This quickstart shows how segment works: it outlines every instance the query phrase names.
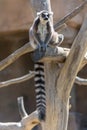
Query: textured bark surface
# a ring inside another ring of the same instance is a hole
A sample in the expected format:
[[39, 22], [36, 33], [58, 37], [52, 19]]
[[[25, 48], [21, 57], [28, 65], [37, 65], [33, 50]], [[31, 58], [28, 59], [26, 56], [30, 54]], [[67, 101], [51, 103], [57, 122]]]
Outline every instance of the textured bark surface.
[[[46, 121], [42, 126], [43, 126], [43, 130], [49, 130], [47, 129], [54, 130], [66, 130], [67, 123], [68, 113], [68, 102], [67, 104], [68, 99], [64, 94], [64, 92], [57, 92], [57, 87], [58, 87], [56, 83], [59, 72], [59, 68], [58, 64], [54, 62], [49, 62], [51, 63], [46, 63], [45, 66], [46, 82], [46, 88], [47, 102], [47, 106]], [[62, 80], [61, 82], [63, 82]], [[61, 98], [60, 96], [61, 94]]]

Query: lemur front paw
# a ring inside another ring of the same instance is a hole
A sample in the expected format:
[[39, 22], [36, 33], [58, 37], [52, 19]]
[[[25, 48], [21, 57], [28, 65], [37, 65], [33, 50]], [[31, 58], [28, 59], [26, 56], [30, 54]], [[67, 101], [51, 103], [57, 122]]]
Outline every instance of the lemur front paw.
[[41, 44], [38, 48], [40, 53], [41, 52], [46, 52], [47, 45], [43, 43], [44, 44]]

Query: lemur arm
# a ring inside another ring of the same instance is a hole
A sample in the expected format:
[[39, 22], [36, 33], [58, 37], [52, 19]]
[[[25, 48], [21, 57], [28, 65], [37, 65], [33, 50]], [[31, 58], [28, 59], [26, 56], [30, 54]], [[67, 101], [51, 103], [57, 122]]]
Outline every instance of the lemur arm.
[[53, 28], [51, 23], [50, 20], [47, 24], [47, 28], [48, 32], [45, 39], [44, 43], [47, 45], [49, 44], [52, 38], [53, 32]]
[[42, 42], [39, 34], [37, 31], [38, 31], [38, 26], [40, 21], [37, 17], [37, 19], [35, 19], [32, 30], [33, 31], [33, 35], [34, 39], [38, 46], [39, 45], [40, 46]]
[[41, 40], [38, 33], [37, 33], [39, 21], [39, 19], [35, 19], [34, 22], [29, 31], [29, 37], [31, 46], [36, 49], [36, 47], [37, 49], [39, 45], [40, 47]]

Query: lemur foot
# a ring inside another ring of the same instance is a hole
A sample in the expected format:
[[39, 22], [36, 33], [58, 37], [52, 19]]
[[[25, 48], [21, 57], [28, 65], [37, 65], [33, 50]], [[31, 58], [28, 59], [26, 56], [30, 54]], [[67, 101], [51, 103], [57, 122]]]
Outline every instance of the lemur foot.
[[64, 35], [62, 34], [57, 34], [57, 37], [54, 43], [53, 44], [54, 46], [58, 46], [62, 43], [64, 39]]
[[58, 40], [57, 44], [59, 45], [63, 42], [64, 38], [64, 35], [62, 34], [58, 34]]
[[48, 45], [48, 46], [53, 47], [58, 46], [62, 43], [64, 39], [64, 35], [62, 34], [58, 34], [56, 31], [55, 34], [52, 40]]

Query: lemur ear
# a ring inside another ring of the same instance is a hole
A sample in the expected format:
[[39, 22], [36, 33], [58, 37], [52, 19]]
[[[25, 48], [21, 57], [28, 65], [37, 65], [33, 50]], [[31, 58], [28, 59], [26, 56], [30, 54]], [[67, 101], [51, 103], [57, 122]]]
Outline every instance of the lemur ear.
[[53, 12], [49, 12], [50, 15], [53, 15]]
[[41, 12], [37, 12], [37, 16], [40, 16]]
[[[40, 16], [41, 13], [46, 11], [44, 10], [43, 11], [37, 12], [37, 16]], [[47, 11], [49, 14], [49, 15], [53, 15], [53, 12], [49, 12]]]

